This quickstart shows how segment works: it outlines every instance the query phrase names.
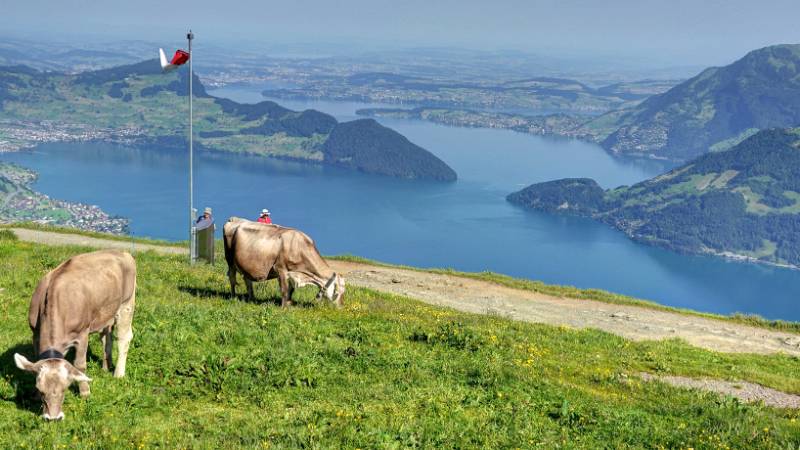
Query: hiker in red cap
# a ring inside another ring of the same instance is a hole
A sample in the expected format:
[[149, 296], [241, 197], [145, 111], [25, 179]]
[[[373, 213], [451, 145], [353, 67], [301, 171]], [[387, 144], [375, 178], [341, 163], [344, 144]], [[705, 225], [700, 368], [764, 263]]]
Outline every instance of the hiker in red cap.
[[272, 224], [271, 218], [270, 217], [270, 213], [268, 209], [262, 209], [261, 214], [257, 221], [260, 223], [268, 224]]

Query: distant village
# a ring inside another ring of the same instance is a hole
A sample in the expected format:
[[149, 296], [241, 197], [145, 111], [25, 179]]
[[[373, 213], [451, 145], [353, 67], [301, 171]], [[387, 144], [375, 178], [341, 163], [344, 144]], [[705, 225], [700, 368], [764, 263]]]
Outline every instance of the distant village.
[[[97, 206], [51, 199], [43, 194], [38, 194], [34, 196], [21, 196], [9, 203], [9, 207], [28, 212], [40, 211], [39, 215], [35, 213], [29, 221], [36, 223], [69, 227], [89, 231], [110, 233], [124, 235], [128, 234], [129, 220], [124, 218], [111, 216]], [[45, 197], [45, 201], [50, 201], [53, 209], [48, 211], [42, 207], [42, 199], [37, 196]], [[0, 223], [5, 222], [2, 209], [0, 211]], [[13, 221], [18, 223], [18, 219]]]
[[129, 228], [129, 220], [122, 217], [111, 216], [97, 206], [70, 202], [54, 199], [30, 189], [29, 185], [36, 180], [37, 174], [31, 170], [11, 164], [0, 163], [0, 223], [7, 223], [25, 221], [51, 225], [66, 226], [84, 230], [117, 234], [128, 234]]
[[142, 129], [134, 127], [126, 127], [115, 129], [103, 128], [82, 124], [67, 124], [48, 121], [11, 121], [5, 120], [0, 122], [0, 152], [11, 152], [31, 148], [43, 143], [60, 142], [75, 142], [102, 141], [124, 144], [133, 142], [145, 134]]

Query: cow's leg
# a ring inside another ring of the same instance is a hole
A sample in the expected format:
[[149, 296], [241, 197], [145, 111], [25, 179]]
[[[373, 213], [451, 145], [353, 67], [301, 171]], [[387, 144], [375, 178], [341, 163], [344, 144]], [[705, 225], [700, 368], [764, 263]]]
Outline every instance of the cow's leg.
[[293, 304], [291, 297], [293, 290], [290, 285], [287, 272], [281, 270], [277, 272], [281, 294], [282, 299], [281, 304], [282, 307], [287, 307]]
[[290, 282], [288, 284], [288, 298], [291, 305], [292, 301], [293, 295], [294, 293], [296, 288], [294, 284]]
[[[76, 350], [75, 354], [74, 367], [81, 371], [82, 373], [86, 373], [87, 365], [87, 356], [89, 341], [88, 332], [79, 337], [75, 350]], [[84, 381], [79, 383], [79, 389], [81, 397], [88, 397], [90, 393], [89, 383]]]
[[254, 291], [253, 286], [253, 281], [246, 278], [245, 277], [245, 282], [247, 290], [248, 296], [249, 301], [254, 301], [255, 299]]
[[112, 355], [113, 343], [113, 324], [108, 326], [102, 330], [100, 336], [101, 342], [103, 346], [104, 352], [102, 363], [102, 369], [110, 371], [113, 363]]
[[125, 376], [127, 355], [128, 355], [129, 345], [133, 337], [132, 324], [135, 306], [135, 283], [134, 288], [130, 297], [126, 302], [122, 304], [118, 312], [116, 324], [118, 353], [117, 362], [114, 373], [114, 377], [120, 378]]
[[231, 292], [231, 298], [235, 298], [236, 296], [236, 285], [237, 279], [236, 269], [233, 267], [229, 267], [228, 272], [228, 276], [230, 284]]

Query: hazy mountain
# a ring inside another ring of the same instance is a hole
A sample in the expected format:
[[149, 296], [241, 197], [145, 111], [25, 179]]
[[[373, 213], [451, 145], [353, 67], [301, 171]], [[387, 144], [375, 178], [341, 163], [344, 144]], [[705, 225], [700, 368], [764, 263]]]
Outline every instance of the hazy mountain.
[[727, 149], [759, 130], [775, 127], [790, 127], [800, 125], [800, 45], [779, 45], [756, 50], [728, 66], [711, 68], [659, 95], [653, 96], [626, 112], [619, 112], [597, 119], [597, 124], [613, 123], [617, 129], [601, 144], [614, 154], [630, 156], [648, 156], [683, 161], [707, 152]]

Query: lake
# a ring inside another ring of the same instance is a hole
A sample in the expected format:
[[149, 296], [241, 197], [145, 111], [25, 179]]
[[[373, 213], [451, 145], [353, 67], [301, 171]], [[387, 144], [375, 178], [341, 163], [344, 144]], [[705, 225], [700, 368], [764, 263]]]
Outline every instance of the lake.
[[[662, 172], [665, 168], [656, 162], [623, 162], [611, 158], [598, 146], [575, 141], [549, 139], [502, 130], [457, 128], [419, 121], [380, 120], [446, 161], [460, 175], [456, 183], [436, 183], [394, 179], [327, 167], [254, 157], [217, 154], [195, 154], [195, 207], [212, 206], [219, 227], [229, 215], [255, 219], [262, 208], [270, 208], [276, 223], [302, 229], [313, 237], [324, 254], [353, 254], [382, 261], [424, 267], [449, 267], [466, 271], [491, 271], [553, 283], [609, 290], [673, 306], [726, 314], [736, 312], [755, 313], [770, 318], [800, 320], [800, 313], [794, 303], [800, 294], [800, 271], [728, 261], [716, 258], [681, 255], [635, 243], [611, 227], [587, 219], [547, 215], [518, 208], [504, 201], [507, 194], [532, 183], [566, 177], [592, 177], [605, 187], [634, 183]], [[187, 157], [185, 152], [154, 149], [135, 149], [103, 144], [47, 144], [27, 153], [1, 154], [0, 158], [34, 169], [42, 175], [34, 188], [56, 198], [98, 205], [109, 213], [130, 217], [134, 235], [176, 240], [187, 239]], [[343, 120], [355, 119], [355, 109], [377, 105], [341, 102], [278, 101], [291, 109], [316, 108]], [[261, 87], [232, 87], [210, 91], [214, 95], [250, 102], [259, 101]]]

